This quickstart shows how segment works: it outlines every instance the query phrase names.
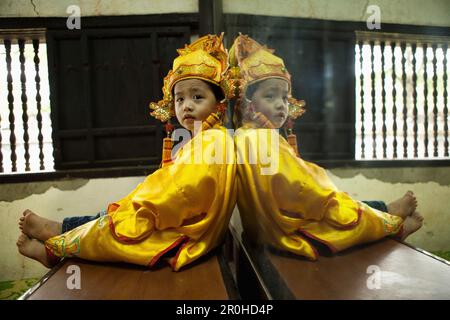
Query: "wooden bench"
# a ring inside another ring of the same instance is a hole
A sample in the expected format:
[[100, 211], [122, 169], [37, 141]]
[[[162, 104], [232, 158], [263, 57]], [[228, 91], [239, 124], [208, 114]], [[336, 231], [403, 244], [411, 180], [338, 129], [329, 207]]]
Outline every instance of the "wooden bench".
[[243, 299], [409, 299], [450, 299], [450, 263], [421, 250], [400, 242], [387, 238], [377, 242], [352, 248], [335, 255], [320, 256], [319, 261], [313, 262], [286, 252], [278, 252], [266, 246], [257, 248], [249, 244], [239, 225], [231, 225], [231, 229], [234, 240], [233, 253], [229, 256], [234, 256], [236, 277], [239, 291]]
[[[25, 300], [45, 300], [49, 299], [62, 300], [123, 300], [145, 300], [149, 299], [168, 300], [233, 300], [239, 298], [230, 271], [224, 262], [221, 250], [213, 250], [215, 251], [205, 256], [178, 272], [173, 272], [169, 265], [163, 265], [150, 269], [144, 267], [121, 263], [101, 263], [91, 262], [79, 259], [65, 259], [52, 269], [33, 287], [24, 294], [20, 299]], [[68, 268], [73, 265], [78, 266], [80, 273], [80, 289], [69, 289], [67, 284], [69, 277], [74, 273]]]
[[[385, 239], [378, 242], [356, 247], [335, 255], [321, 256], [315, 263], [288, 253], [276, 251], [266, 247], [253, 248], [242, 236], [242, 230], [231, 224], [223, 247], [202, 258], [178, 272], [173, 272], [169, 265], [161, 265], [152, 269], [127, 264], [97, 263], [74, 259], [66, 259], [57, 265], [32, 288], [20, 298], [29, 300], [46, 299], [125, 299], [198, 300], [260, 299], [264, 300], [277, 299], [450, 299], [450, 263], [433, 256], [424, 251], [390, 239]], [[67, 281], [71, 274], [67, 272], [70, 265], [77, 265], [80, 269], [81, 289], [68, 289]]]

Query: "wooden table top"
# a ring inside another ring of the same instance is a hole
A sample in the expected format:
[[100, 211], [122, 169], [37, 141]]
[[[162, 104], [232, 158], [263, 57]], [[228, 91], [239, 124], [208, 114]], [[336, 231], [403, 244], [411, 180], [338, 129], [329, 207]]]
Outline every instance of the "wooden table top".
[[[22, 299], [37, 300], [45, 300], [49, 299], [60, 300], [77, 300], [81, 299], [92, 300], [108, 300], [112, 299], [137, 300], [151, 299], [166, 300], [189, 300], [193, 299], [208, 300], [227, 300], [234, 297], [229, 296], [219, 262], [218, 254], [208, 255], [202, 258], [178, 272], [174, 272], [168, 265], [151, 269], [127, 264], [101, 263], [90, 262], [79, 259], [68, 259], [64, 260], [47, 274], [40, 282], [22, 297]], [[78, 266], [80, 271], [80, 289], [68, 289], [67, 281], [74, 283], [69, 279], [74, 273], [68, 268], [72, 265]]]
[[281, 255], [266, 250], [268, 260], [273, 267], [279, 278], [295, 299], [406, 299], [450, 299], [450, 264], [417, 249], [391, 239], [385, 239], [378, 242], [353, 248], [333, 256], [320, 256], [318, 261], [314, 262], [292, 256]]

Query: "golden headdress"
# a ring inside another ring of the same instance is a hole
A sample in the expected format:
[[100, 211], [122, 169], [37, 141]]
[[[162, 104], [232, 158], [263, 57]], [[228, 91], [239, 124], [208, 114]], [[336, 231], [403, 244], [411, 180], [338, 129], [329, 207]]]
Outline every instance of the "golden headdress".
[[223, 34], [219, 36], [213, 35], [207, 35], [200, 38], [191, 44], [187, 45], [183, 48], [177, 50], [179, 56], [173, 61], [173, 67], [164, 79], [163, 90], [163, 99], [157, 103], [151, 102], [149, 107], [153, 110], [150, 114], [163, 122], [168, 121], [171, 117], [175, 115], [174, 106], [174, 100], [172, 92], [174, 85], [179, 81], [185, 79], [200, 79], [215, 84], [221, 88], [227, 100], [233, 98], [235, 90], [234, 85], [234, 80], [229, 78], [225, 79], [224, 75], [228, 68], [228, 53], [222, 42]]
[[229, 52], [230, 66], [228, 73], [228, 77], [237, 80], [239, 87], [239, 97], [241, 100], [245, 99], [245, 94], [249, 86], [263, 80], [271, 78], [279, 78], [287, 81], [289, 86], [289, 118], [295, 119], [302, 115], [305, 111], [305, 102], [302, 100], [298, 100], [292, 97], [291, 92], [291, 76], [287, 70], [282, 59], [273, 54], [274, 50], [260, 44], [248, 36], [240, 34], [235, 40]]
[[227, 107], [227, 100], [233, 98], [236, 91], [235, 80], [225, 76], [228, 66], [228, 53], [222, 42], [223, 36], [223, 32], [220, 36], [212, 35], [207, 35], [200, 38], [191, 44], [187, 45], [183, 48], [177, 50], [179, 56], [174, 60], [172, 70], [170, 70], [164, 80], [163, 89], [163, 99], [156, 103], [151, 102], [149, 106], [153, 111], [150, 114], [163, 122], [167, 122], [166, 127], [167, 137], [163, 140], [162, 163], [163, 167], [172, 163], [172, 152], [173, 142], [170, 137], [173, 127], [170, 123], [170, 118], [175, 116], [175, 109], [173, 93], [173, 87], [179, 81], [186, 79], [198, 79], [206, 81], [218, 86], [222, 89], [224, 96], [224, 100], [219, 102], [216, 114], [212, 113], [202, 122], [202, 131], [211, 128], [217, 123], [221, 122]]

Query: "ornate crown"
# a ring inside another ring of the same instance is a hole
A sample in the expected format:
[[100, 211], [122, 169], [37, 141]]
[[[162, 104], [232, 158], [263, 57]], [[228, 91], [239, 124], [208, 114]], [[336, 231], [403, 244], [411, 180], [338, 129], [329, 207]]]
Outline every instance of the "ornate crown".
[[236, 80], [224, 76], [228, 68], [228, 53], [222, 42], [223, 36], [223, 32], [220, 36], [212, 35], [207, 35], [200, 38], [191, 44], [177, 50], [179, 56], [173, 61], [173, 67], [164, 79], [163, 92], [163, 99], [156, 103], [151, 102], [149, 106], [152, 110], [151, 115], [163, 122], [165, 122], [175, 115], [174, 102], [172, 91], [175, 84], [179, 81], [185, 79], [200, 79], [218, 85], [222, 90], [226, 100], [233, 99], [236, 91], [235, 84]]
[[241, 100], [245, 99], [245, 92], [249, 86], [263, 80], [271, 78], [279, 78], [287, 81], [289, 86], [289, 115], [291, 119], [295, 119], [302, 115], [305, 111], [305, 104], [304, 100], [298, 100], [292, 97], [291, 92], [291, 76], [287, 70], [282, 59], [273, 54], [274, 50], [261, 45], [249, 36], [240, 34], [235, 40], [230, 50], [229, 56], [230, 64], [226, 77], [235, 80], [234, 84], [238, 89], [237, 94]]

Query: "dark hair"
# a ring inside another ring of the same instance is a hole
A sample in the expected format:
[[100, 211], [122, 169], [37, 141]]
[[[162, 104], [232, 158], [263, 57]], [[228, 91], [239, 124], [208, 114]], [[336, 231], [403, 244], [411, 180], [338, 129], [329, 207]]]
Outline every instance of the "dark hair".
[[249, 85], [251, 86], [248, 86], [245, 92], [245, 97], [249, 100], [253, 100], [251, 99], [253, 95], [259, 86], [263, 81], [262, 81]]
[[214, 95], [218, 103], [224, 99], [224, 94], [221, 88], [218, 86], [210, 82], [202, 80], [203, 81], [208, 84], [208, 85], [213, 92]]

